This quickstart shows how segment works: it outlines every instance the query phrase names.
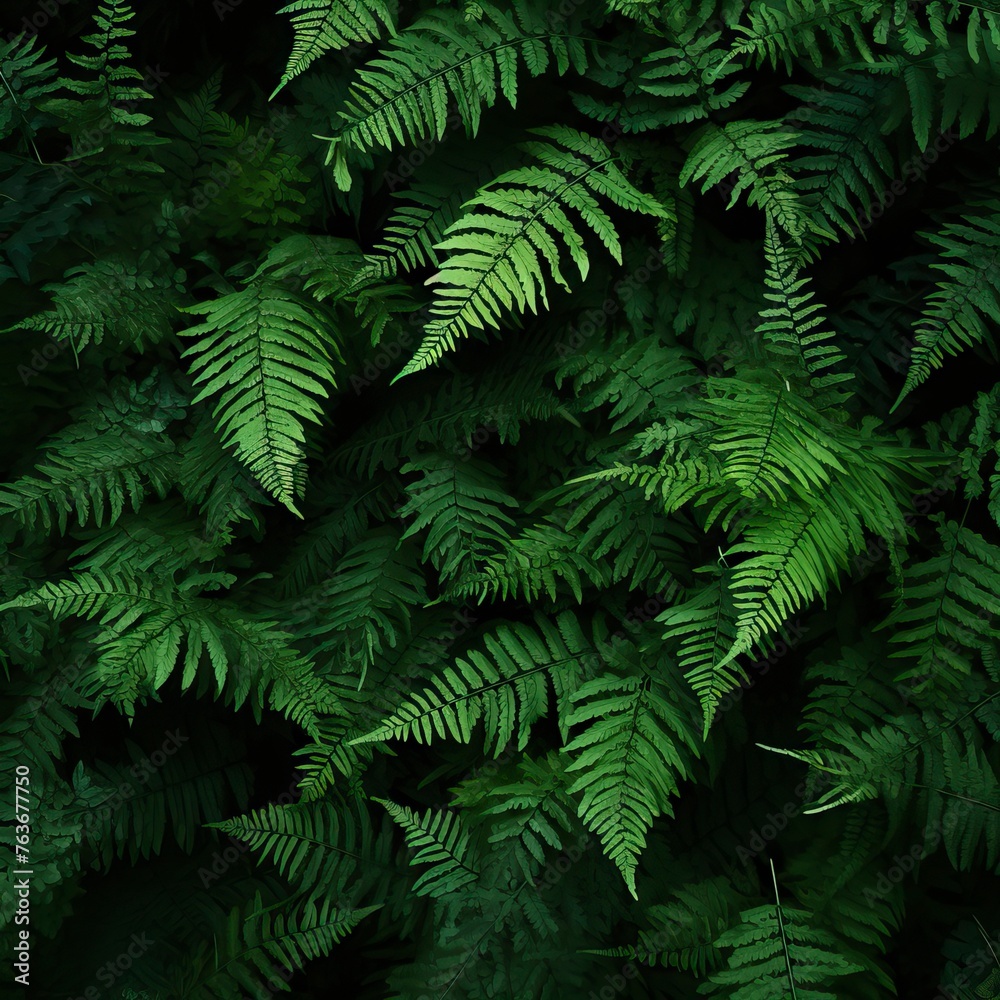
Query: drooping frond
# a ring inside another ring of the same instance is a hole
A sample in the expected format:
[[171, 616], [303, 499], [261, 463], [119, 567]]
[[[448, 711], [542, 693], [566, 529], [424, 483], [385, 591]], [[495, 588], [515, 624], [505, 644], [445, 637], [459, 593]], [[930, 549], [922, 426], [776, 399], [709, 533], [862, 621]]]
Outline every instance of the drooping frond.
[[736, 641], [736, 610], [724, 577], [720, 576], [713, 582], [703, 587], [688, 599], [662, 612], [655, 620], [664, 627], [663, 638], [668, 643], [677, 643], [676, 657], [685, 677], [699, 698], [704, 714], [703, 739], [707, 736], [718, 706], [727, 692], [738, 686], [745, 677], [744, 671], [733, 661], [720, 666]]
[[75, 355], [91, 344], [99, 346], [107, 340], [118, 350], [132, 346], [142, 349], [159, 342], [169, 335], [179, 302], [179, 289], [175, 275], [164, 274], [161, 261], [154, 252], [147, 252], [134, 259], [106, 259], [80, 265], [67, 271], [62, 282], [47, 287], [53, 292], [52, 309], [32, 316], [18, 323], [16, 328], [41, 333], [60, 341], [69, 341]]
[[80, 526], [92, 521], [99, 526], [114, 524], [127, 508], [137, 511], [149, 492], [164, 497], [177, 475], [177, 459], [174, 443], [164, 431], [168, 424], [184, 415], [185, 399], [172, 383], [153, 376], [140, 385], [121, 378], [90, 406], [77, 410], [77, 421], [54, 436], [48, 443], [45, 459], [33, 471], [0, 488], [0, 514], [11, 517], [28, 530], [56, 528], [65, 535], [73, 515]]
[[[300, 637], [320, 640], [316, 647], [316, 653], [329, 653], [357, 670], [359, 688], [363, 685], [369, 668], [377, 656], [394, 647], [408, 634], [413, 607], [425, 604], [427, 599], [424, 577], [417, 564], [417, 554], [411, 544], [401, 539], [397, 530], [389, 525], [374, 529], [346, 552], [330, 575], [299, 602], [300, 611], [293, 615]], [[316, 609], [324, 612], [317, 621]]]
[[872, 74], [835, 72], [825, 78], [821, 86], [786, 85], [785, 90], [802, 103], [785, 120], [798, 131], [797, 144], [806, 147], [807, 153], [791, 157], [787, 164], [808, 207], [819, 214], [830, 232], [841, 230], [851, 238], [870, 222], [874, 204], [883, 194], [894, 171], [894, 163], [881, 128], [885, 112], [879, 101], [883, 88], [880, 78]]
[[205, 322], [185, 330], [183, 335], [200, 338], [185, 351], [195, 383], [202, 388], [193, 402], [215, 399], [214, 415], [226, 446], [235, 446], [237, 455], [270, 493], [296, 513], [295, 501], [303, 488], [304, 422], [319, 423], [322, 408], [316, 397], [327, 398], [327, 387], [334, 384], [332, 359], [340, 356], [329, 313], [279, 284], [265, 280], [185, 311], [205, 316]]
[[573, 708], [566, 725], [580, 728], [563, 751], [573, 759], [566, 772], [576, 778], [568, 791], [578, 797], [580, 819], [599, 837], [606, 854], [617, 865], [631, 894], [636, 898], [636, 865], [654, 819], [661, 814], [673, 815], [670, 799], [678, 794], [680, 783], [690, 775], [692, 762], [699, 752], [693, 708], [659, 672], [670, 667], [661, 663], [656, 674], [622, 657], [618, 668], [584, 683], [572, 696]]

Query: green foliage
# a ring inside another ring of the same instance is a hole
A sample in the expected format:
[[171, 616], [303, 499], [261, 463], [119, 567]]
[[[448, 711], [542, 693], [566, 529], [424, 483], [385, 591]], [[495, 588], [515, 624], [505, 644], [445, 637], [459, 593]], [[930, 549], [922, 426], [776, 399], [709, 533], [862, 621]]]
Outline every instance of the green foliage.
[[0, 44], [0, 397], [4, 418], [0, 496], [0, 839], [11, 871], [30, 870], [30, 922], [16, 892], [0, 901], [4, 954], [30, 940], [31, 994], [150, 1000], [232, 1000], [252, 996], [546, 1000], [592, 996], [777, 998], [996, 997], [1000, 966], [1000, 381], [996, 377], [1000, 16], [995, 4], [790, 0], [650, 2], [299, 0], [269, 12], [250, 4], [45, 3]]
[[195, 399], [218, 398], [213, 414], [226, 446], [235, 446], [236, 454], [269, 492], [297, 514], [294, 501], [301, 490], [305, 439], [303, 421], [319, 422], [322, 409], [315, 396], [328, 397], [327, 386], [334, 385], [332, 359], [339, 355], [330, 328], [333, 319], [321, 308], [273, 282], [262, 280], [201, 306], [187, 308], [206, 317], [206, 321], [183, 332], [200, 339], [184, 353], [192, 357], [191, 372], [195, 384], [203, 387]]
[[516, 107], [519, 69], [523, 66], [533, 78], [545, 72], [552, 63], [560, 76], [571, 68], [579, 74], [587, 70], [585, 42], [574, 32], [574, 20], [559, 19], [559, 30], [551, 29], [542, 9], [535, 8], [530, 0], [516, 0], [511, 10], [488, 3], [477, 3], [467, 12], [430, 9], [405, 30], [398, 33], [378, 57], [362, 68], [339, 117], [343, 120], [331, 141], [326, 162], [332, 162], [337, 184], [348, 190], [352, 182], [345, 161], [345, 149], [369, 150], [379, 146], [388, 148], [422, 139], [442, 140], [449, 125], [448, 104], [455, 102], [462, 122], [471, 135], [478, 133], [483, 107], [492, 107], [500, 96]]

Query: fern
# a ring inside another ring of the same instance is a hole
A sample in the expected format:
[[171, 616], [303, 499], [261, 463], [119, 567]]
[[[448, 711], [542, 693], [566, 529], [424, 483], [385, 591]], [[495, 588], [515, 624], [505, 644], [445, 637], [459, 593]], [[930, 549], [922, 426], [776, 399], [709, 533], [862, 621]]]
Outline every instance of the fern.
[[372, 42], [380, 36], [383, 27], [394, 36], [393, 20], [389, 7], [380, 0], [305, 0], [297, 0], [279, 10], [280, 14], [292, 14], [292, 24], [295, 31], [295, 42], [286, 67], [279, 84], [271, 95], [271, 99], [296, 76], [303, 72], [317, 59], [328, 51], [354, 44]]
[[[847, 960], [836, 950], [837, 941], [829, 932], [810, 926], [810, 913], [797, 909], [779, 908], [777, 917], [774, 905], [764, 905], [740, 913], [740, 923], [720, 936], [715, 943], [718, 948], [732, 949], [727, 960], [728, 968], [713, 973], [698, 992], [704, 995], [746, 1000], [750, 998], [783, 998], [790, 995], [817, 1000], [834, 1000], [839, 994], [823, 987], [839, 988], [838, 980], [862, 970], [862, 965]], [[794, 965], [788, 964], [784, 952], [784, 937], [787, 932], [787, 949], [794, 958]], [[784, 928], [778, 925], [783, 918]]]
[[346, 191], [352, 186], [345, 159], [345, 146], [366, 151], [379, 146], [390, 149], [397, 143], [412, 143], [421, 139], [441, 140], [447, 127], [449, 102], [455, 100], [469, 135], [478, 133], [483, 106], [491, 107], [500, 95], [516, 106], [519, 54], [531, 76], [539, 76], [553, 63], [561, 76], [571, 68], [581, 74], [587, 67], [586, 48], [570, 22], [565, 31], [551, 31], [542, 13], [523, 0], [519, 0], [510, 11], [485, 3], [477, 4], [479, 20], [444, 11], [430, 11], [404, 31], [399, 32], [379, 57], [362, 70], [341, 115], [342, 123], [331, 140], [326, 162], [333, 161], [335, 180]]
[[331, 358], [339, 358], [339, 349], [328, 328], [329, 319], [317, 304], [309, 304], [286, 288], [264, 280], [201, 306], [187, 307], [186, 311], [203, 315], [207, 321], [184, 331], [184, 335], [200, 339], [184, 352], [190, 359], [194, 382], [202, 388], [193, 402], [217, 398], [213, 412], [226, 447], [235, 446], [236, 453], [266, 489], [296, 514], [295, 500], [303, 488], [304, 421], [318, 423], [321, 410], [314, 396], [325, 397], [334, 380]]
[[680, 782], [690, 776], [692, 759], [698, 752], [689, 705], [665, 682], [633, 667], [629, 672], [609, 672], [582, 685], [572, 697], [574, 707], [566, 722], [569, 727], [586, 725], [564, 749], [573, 759], [566, 772], [579, 772], [568, 792], [578, 796], [580, 818], [599, 836], [607, 855], [618, 867], [631, 894], [638, 899], [635, 876], [638, 858], [653, 820], [662, 813], [673, 814], [669, 799], [678, 793]]
[[737, 179], [730, 192], [730, 208], [744, 191], [748, 191], [748, 205], [759, 205], [792, 241], [798, 243], [812, 234], [829, 237], [833, 235], [808, 209], [785, 167], [787, 151], [796, 144], [796, 133], [788, 131], [780, 120], [766, 121], [739, 120], [722, 127], [709, 123], [698, 132], [679, 177], [681, 185], [700, 180], [702, 193], [736, 173]]
[[981, 214], [965, 217], [965, 224], [949, 224], [939, 233], [931, 236], [945, 260], [935, 265], [946, 277], [929, 297], [926, 309], [916, 329], [916, 346], [912, 353], [906, 380], [895, 405], [928, 377], [933, 370], [941, 367], [946, 356], [957, 354], [966, 347], [988, 340], [988, 323], [1000, 321], [1000, 231], [992, 216], [997, 210], [997, 203], [990, 203]]
[[509, 309], [538, 311], [539, 305], [548, 306], [542, 261], [560, 286], [570, 288], [559, 267], [560, 258], [568, 251], [583, 281], [587, 277], [590, 262], [581, 237], [565, 209], [578, 214], [620, 264], [621, 249], [613, 222], [597, 203], [594, 194], [605, 196], [620, 207], [661, 217], [666, 210], [631, 185], [602, 143], [563, 126], [533, 131], [553, 142], [526, 142], [523, 148], [542, 165], [503, 173], [485, 191], [466, 205], [466, 214], [450, 227], [438, 249], [451, 251], [440, 271], [429, 280], [446, 287], [437, 295], [419, 350], [396, 378], [417, 371], [438, 360], [446, 350], [453, 349], [457, 338], [498, 325], [502, 312]]
[[[89, 671], [82, 689], [100, 701], [110, 700], [131, 718], [137, 701], [155, 695], [183, 657], [182, 689], [188, 689], [200, 675], [200, 689], [209, 689], [208, 677], [198, 669], [207, 659], [218, 693], [227, 687], [229, 698], [238, 708], [252, 695], [251, 704], [259, 718], [263, 692], [269, 689], [269, 704], [312, 731], [318, 713], [332, 710], [336, 706], [305, 660], [288, 646], [288, 636], [264, 622], [244, 618], [222, 603], [204, 598], [183, 596], [163, 585], [151, 585], [95, 574], [82, 574], [64, 583], [50, 583], [7, 603], [3, 607], [44, 607], [57, 619], [73, 616], [100, 620], [95, 638], [100, 655]], [[240, 661], [239, 676], [229, 673], [232, 661]]]
[[912, 566], [904, 582], [904, 598], [879, 627], [892, 630], [891, 641], [895, 646], [890, 656], [917, 662], [896, 675], [896, 683], [906, 683], [915, 696], [924, 690], [955, 685], [972, 672], [972, 660], [978, 651], [987, 659], [992, 655], [997, 636], [990, 619], [1000, 611], [997, 601], [997, 574], [1000, 569], [1000, 551], [977, 534], [956, 524], [939, 520], [937, 527], [942, 549], [941, 554]]
[[461, 742], [470, 742], [474, 725], [484, 719], [488, 749], [498, 756], [517, 730], [519, 748], [525, 747], [531, 727], [548, 710], [548, 674], [555, 689], [560, 717], [564, 717], [574, 692], [593, 669], [594, 650], [571, 613], [563, 613], [554, 624], [539, 618], [534, 629], [521, 625], [499, 626], [495, 635], [483, 639], [484, 650], [473, 650], [431, 678], [432, 686], [405, 702], [378, 728], [351, 742], [356, 743], [411, 737], [423, 743], [447, 734]]
[[745, 36], [733, 49], [734, 55], [753, 54], [760, 62], [767, 61], [776, 66], [780, 61], [789, 70], [800, 55], [818, 66], [825, 64], [824, 49], [829, 45], [839, 56], [872, 61], [873, 55], [863, 26], [878, 8], [876, 4], [859, 3], [854, 0], [788, 0], [780, 5], [772, 5], [759, 0], [749, 7], [749, 26], [738, 25], [737, 29]]
[[408, 844], [415, 852], [410, 861], [411, 865], [433, 865], [421, 874], [413, 885], [413, 892], [420, 895], [438, 896], [455, 893], [478, 876], [476, 869], [470, 866], [471, 856], [470, 834], [464, 830], [457, 814], [429, 811], [421, 818], [411, 810], [386, 800], [376, 799], [405, 832]]

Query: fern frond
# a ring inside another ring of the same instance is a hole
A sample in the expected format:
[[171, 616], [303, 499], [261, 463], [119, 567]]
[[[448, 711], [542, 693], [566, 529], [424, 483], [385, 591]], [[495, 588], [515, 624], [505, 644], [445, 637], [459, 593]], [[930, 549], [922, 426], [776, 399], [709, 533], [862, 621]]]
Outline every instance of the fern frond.
[[[699, 987], [699, 994], [735, 1000], [784, 1000], [791, 995], [812, 1000], [839, 1000], [838, 980], [864, 969], [862, 965], [848, 960], [840, 954], [837, 939], [830, 932], [813, 926], [811, 913], [783, 906], [780, 911], [781, 927], [774, 905], [763, 905], [741, 912], [739, 924], [726, 931], [714, 942], [718, 948], [731, 949], [727, 959], [728, 968], [711, 974], [708, 982]], [[790, 963], [786, 961], [786, 937]]]
[[204, 316], [207, 321], [183, 331], [182, 336], [200, 338], [183, 353], [190, 359], [191, 373], [201, 390], [193, 402], [215, 398], [214, 415], [226, 446], [235, 446], [236, 454], [269, 492], [297, 514], [295, 501], [303, 486], [304, 421], [319, 423], [322, 410], [316, 396], [327, 398], [327, 387], [335, 384], [331, 359], [341, 356], [331, 329], [331, 318], [319, 305], [311, 304], [279, 283], [265, 280], [207, 303], [183, 310]]
[[785, 0], [779, 5], [756, 0], [749, 7], [750, 26], [736, 25], [736, 30], [746, 37], [732, 49], [733, 55], [752, 54], [759, 63], [769, 62], [776, 68], [780, 61], [790, 73], [796, 59], [805, 57], [818, 67], [825, 64], [828, 47], [841, 57], [854, 61], [859, 59], [870, 62], [874, 59], [864, 26], [879, 8], [879, 4], [849, 0]]
[[394, 38], [395, 32], [392, 13], [384, 0], [296, 0], [276, 12], [280, 14], [293, 14], [291, 21], [295, 34], [293, 48], [281, 80], [268, 99], [273, 100], [280, 90], [326, 52], [355, 44], [373, 42], [379, 38], [383, 28]]
[[663, 637], [666, 642], [678, 644], [676, 655], [685, 677], [700, 700], [704, 716], [702, 738], [706, 740], [718, 706], [724, 696], [746, 679], [745, 671], [733, 662], [722, 664], [737, 638], [736, 620], [737, 616], [732, 595], [720, 575], [717, 580], [703, 587], [690, 598], [660, 613], [655, 621], [664, 628]]
[[518, 503], [503, 489], [499, 474], [486, 462], [475, 459], [460, 461], [450, 456], [438, 453], [425, 456], [402, 467], [401, 474], [419, 472], [422, 477], [407, 486], [408, 503], [397, 513], [402, 518], [415, 517], [402, 536], [406, 539], [427, 529], [423, 557], [438, 569], [443, 583], [466, 572], [477, 573], [480, 561], [503, 545], [514, 522], [504, 509], [514, 510]]
[[396, 379], [431, 365], [455, 347], [456, 340], [476, 331], [499, 327], [502, 314], [508, 310], [538, 312], [539, 305], [549, 308], [544, 271], [568, 292], [570, 288], [560, 269], [560, 261], [567, 251], [584, 281], [589, 271], [589, 258], [576, 224], [565, 212], [570, 209], [593, 231], [616, 260], [621, 263], [621, 249], [615, 225], [594, 197], [600, 195], [629, 210], [662, 217], [667, 211], [652, 198], [635, 189], [615, 163], [615, 158], [602, 142], [560, 125], [532, 131], [552, 142], [531, 141], [522, 145], [540, 164], [503, 173], [465, 206], [466, 214], [449, 228], [446, 239], [436, 249], [451, 251], [440, 270], [427, 281], [446, 286], [437, 294], [421, 346]]
[[429, 809], [422, 818], [412, 810], [384, 799], [375, 798], [386, 810], [393, 820], [404, 830], [409, 847], [416, 852], [409, 861], [412, 866], [427, 864], [434, 866], [420, 874], [411, 890], [416, 894], [437, 897], [456, 893], [478, 877], [470, 834], [464, 828], [460, 813]]
[[895, 676], [896, 683], [905, 683], [916, 696], [925, 690], [960, 686], [971, 671], [975, 654], [994, 655], [1000, 634], [991, 622], [1000, 612], [1000, 550], [977, 533], [938, 516], [937, 530], [941, 545], [940, 552], [929, 559], [909, 567], [903, 582], [903, 598], [878, 628], [893, 630], [889, 640], [894, 644], [890, 658], [903, 658], [913, 664]]
[[833, 237], [809, 209], [796, 189], [792, 176], [787, 172], [788, 152], [796, 143], [796, 133], [787, 129], [782, 120], [754, 121], [741, 119], [720, 127], [712, 123], [705, 125], [697, 134], [679, 178], [681, 185], [700, 180], [702, 193], [736, 173], [736, 179], [730, 190], [729, 208], [733, 206], [744, 191], [748, 192], [748, 205], [761, 207], [793, 242], [800, 243], [810, 234]]
[[[182, 690], [187, 690], [199, 675], [199, 667], [207, 659], [218, 695], [224, 691], [237, 708], [249, 699], [259, 720], [265, 692], [272, 709], [281, 711], [312, 734], [318, 715], [335, 712], [337, 705], [307, 661], [291, 647], [291, 637], [267, 622], [248, 618], [221, 601], [183, 595], [163, 584], [154, 585], [98, 572], [80, 574], [64, 583], [50, 582], [3, 605], [4, 609], [16, 607], [45, 607], [57, 620], [71, 616], [98, 620], [100, 628], [95, 638], [100, 654], [81, 682], [81, 690], [100, 702], [110, 701], [131, 719], [137, 701], [154, 696], [183, 661]], [[212, 682], [202, 672], [198, 691], [210, 691]], [[238, 662], [238, 673], [231, 667]]]
[[[413, 608], [427, 604], [425, 582], [414, 550], [393, 527], [384, 526], [375, 529], [348, 550], [337, 564], [334, 574], [313, 592], [302, 608], [300, 636], [304, 638], [321, 638], [316, 652], [331, 651], [359, 671], [359, 689], [376, 657], [408, 635]], [[316, 607], [322, 610], [321, 620], [317, 622]]]
[[636, 867], [654, 819], [661, 814], [673, 815], [670, 798], [678, 793], [680, 782], [690, 776], [692, 763], [699, 750], [690, 704], [685, 704], [665, 679], [633, 666], [586, 681], [570, 698], [575, 706], [567, 720], [568, 727], [584, 726], [563, 750], [573, 759], [566, 772], [576, 777], [568, 792], [578, 797], [580, 818], [600, 838], [606, 854], [618, 867], [632, 896], [638, 899], [635, 880]]
[[932, 265], [946, 276], [931, 294], [915, 332], [916, 345], [912, 352], [906, 380], [893, 409], [934, 370], [942, 367], [946, 355], [956, 355], [966, 348], [981, 343], [992, 344], [991, 325], [1000, 322], [1000, 203], [993, 201], [984, 206], [977, 214], [963, 216], [964, 223], [947, 224], [939, 233], [926, 234], [939, 248], [942, 260]]
[[532, 725], [548, 712], [549, 679], [555, 690], [561, 720], [564, 716], [573, 693], [593, 671], [598, 660], [593, 642], [587, 639], [573, 613], [564, 612], [553, 622], [539, 615], [533, 628], [523, 624], [502, 624], [482, 640], [483, 649], [473, 649], [429, 677], [429, 687], [407, 700], [376, 729], [352, 741], [358, 743], [411, 738], [423, 744], [447, 736], [461, 743], [471, 742], [473, 729], [481, 719], [484, 723], [486, 751], [498, 757], [517, 731], [519, 750], [526, 746]]
[[821, 87], [786, 85], [785, 90], [803, 103], [786, 119], [798, 131], [797, 144], [811, 151], [789, 158], [788, 167], [808, 207], [820, 215], [829, 231], [841, 230], [851, 237], [860, 230], [862, 218], [870, 218], [874, 199], [881, 196], [896, 167], [881, 129], [884, 113], [880, 100], [883, 82], [873, 74], [836, 72], [825, 76]]
[[71, 344], [75, 355], [91, 344], [98, 346], [108, 340], [119, 350], [136, 347], [142, 350], [169, 337], [180, 301], [178, 274], [166, 274], [157, 254], [148, 251], [134, 259], [110, 258], [68, 269], [61, 283], [45, 285], [44, 290], [53, 292], [52, 309], [21, 320], [10, 329], [32, 330]]
[[479, 3], [480, 18], [463, 18], [459, 11], [430, 10], [401, 32], [360, 72], [344, 109], [339, 112], [343, 123], [331, 139], [327, 162], [334, 161], [334, 177], [345, 191], [352, 184], [344, 160], [344, 145], [361, 150], [411, 143], [423, 139], [441, 140], [448, 126], [449, 105], [454, 101], [470, 136], [478, 132], [483, 106], [492, 107], [499, 95], [516, 106], [518, 69], [521, 61], [532, 76], [539, 76], [553, 63], [560, 76], [571, 68], [581, 74], [587, 67], [586, 47], [571, 21], [555, 32], [541, 13], [525, 0], [518, 0], [510, 11], [486, 2]]

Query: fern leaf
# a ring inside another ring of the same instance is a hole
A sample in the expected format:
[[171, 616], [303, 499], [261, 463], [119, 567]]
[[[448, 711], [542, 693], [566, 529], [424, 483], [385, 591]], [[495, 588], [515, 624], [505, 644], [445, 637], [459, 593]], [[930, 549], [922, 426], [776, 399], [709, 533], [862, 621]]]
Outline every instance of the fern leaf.
[[566, 772], [577, 777], [568, 792], [578, 797], [580, 818], [600, 838], [606, 854], [618, 867], [632, 896], [636, 898], [635, 870], [653, 820], [661, 814], [673, 815], [670, 798], [678, 793], [680, 781], [690, 776], [691, 762], [698, 752], [689, 706], [683, 704], [663, 680], [636, 672], [623, 674], [609, 673], [584, 683], [571, 698], [575, 706], [566, 723], [569, 727], [584, 726], [563, 750], [573, 758]]
[[990, 325], [1000, 322], [1000, 223], [997, 219], [1000, 203], [990, 202], [980, 214], [964, 216], [964, 224], [948, 224], [938, 234], [927, 234], [940, 249], [942, 261], [933, 265], [947, 277], [929, 297], [926, 310], [917, 326], [916, 341], [905, 383], [893, 408], [898, 407], [903, 398], [924, 381], [933, 370], [941, 367], [946, 356], [958, 354], [967, 347], [984, 342], [991, 344]]
[[620, 264], [621, 250], [615, 226], [593, 196], [604, 196], [622, 208], [662, 217], [666, 210], [630, 184], [603, 143], [561, 125], [533, 131], [553, 142], [531, 142], [523, 145], [542, 165], [505, 172], [466, 205], [466, 214], [448, 229], [447, 238], [436, 249], [451, 251], [440, 271], [427, 281], [446, 286], [437, 294], [420, 349], [393, 381], [436, 362], [461, 337], [499, 325], [502, 314], [509, 310], [538, 312], [539, 305], [549, 307], [544, 273], [547, 269], [558, 284], [569, 291], [569, 286], [560, 269], [560, 258], [568, 252], [584, 281], [589, 271], [589, 259], [576, 225], [565, 212], [567, 208], [578, 214]]
[[321, 407], [315, 397], [327, 398], [327, 386], [335, 384], [330, 357], [340, 358], [339, 350], [329, 331], [330, 319], [320, 307], [307, 302], [278, 283], [263, 281], [200, 306], [187, 307], [185, 311], [203, 315], [207, 321], [184, 331], [182, 335], [200, 338], [183, 353], [191, 359], [191, 373], [201, 390], [194, 402], [215, 398], [214, 415], [226, 446], [235, 446], [236, 453], [268, 491], [298, 515], [294, 502], [302, 487], [304, 421], [320, 422]]
[[331, 141], [327, 162], [334, 159], [337, 181], [346, 191], [351, 185], [343, 163], [344, 145], [360, 150], [410, 143], [427, 138], [440, 141], [448, 126], [450, 102], [455, 101], [470, 136], [478, 132], [483, 106], [492, 107], [499, 94], [516, 106], [518, 54], [533, 77], [542, 74], [552, 61], [561, 75], [571, 68], [582, 74], [587, 66], [586, 48], [570, 22], [564, 31], [552, 31], [542, 13], [524, 0], [519, 0], [510, 11], [487, 2], [479, 3], [480, 19], [464, 19], [456, 11], [428, 11], [412, 25], [397, 34], [378, 57], [361, 70], [341, 116], [343, 123]]
[[330, 50], [340, 49], [350, 45], [375, 41], [380, 37], [383, 27], [393, 37], [395, 32], [389, 6], [382, 0], [297, 0], [279, 10], [278, 14], [293, 14], [292, 23], [295, 33], [293, 49], [280, 82], [270, 96], [270, 100], [295, 77], [306, 70], [314, 61]]

